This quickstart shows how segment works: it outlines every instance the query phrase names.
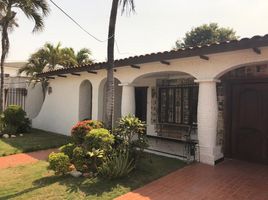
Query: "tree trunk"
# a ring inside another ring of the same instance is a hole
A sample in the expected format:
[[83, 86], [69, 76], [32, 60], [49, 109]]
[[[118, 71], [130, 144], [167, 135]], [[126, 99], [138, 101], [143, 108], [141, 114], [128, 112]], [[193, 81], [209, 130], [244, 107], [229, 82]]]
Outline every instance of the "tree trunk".
[[107, 55], [108, 61], [107, 60], [108, 65], [107, 72], [107, 93], [106, 108], [106, 112], [107, 116], [106, 117], [107, 126], [111, 131], [113, 127], [114, 115], [114, 70], [114, 48], [115, 34], [115, 30], [117, 15], [119, 0], [113, 0], [112, 5], [110, 16], [108, 39]]
[[3, 111], [3, 106], [4, 88], [4, 63], [9, 50], [10, 45], [9, 40], [8, 33], [8, 29], [10, 26], [10, 22], [15, 19], [16, 13], [11, 11], [11, 5], [8, 5], [7, 10], [7, 14], [6, 16], [2, 18], [1, 24], [2, 28], [2, 38], [1, 43], [2, 51], [0, 65], [1, 71], [1, 75], [0, 94], [0, 113], [4, 112]]
[[2, 48], [1, 61], [0, 65], [1, 69], [1, 75], [0, 98], [0, 113], [4, 112], [3, 111], [3, 107], [4, 89], [4, 65], [5, 59], [9, 49], [9, 45], [8, 30], [8, 24], [7, 22], [3, 25], [2, 30]]

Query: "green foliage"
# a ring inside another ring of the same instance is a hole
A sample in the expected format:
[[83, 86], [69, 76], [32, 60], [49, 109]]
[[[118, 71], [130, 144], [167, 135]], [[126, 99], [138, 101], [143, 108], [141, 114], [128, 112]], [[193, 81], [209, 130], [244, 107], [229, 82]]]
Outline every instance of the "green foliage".
[[89, 166], [91, 162], [87, 157], [87, 153], [84, 148], [77, 146], [78, 147], [74, 148], [73, 153], [72, 162], [77, 170], [83, 172], [88, 170], [88, 166]]
[[97, 149], [101, 149], [105, 151], [107, 151], [111, 149], [111, 146], [114, 142], [114, 137], [107, 129], [101, 128], [97, 128], [99, 129], [94, 129], [89, 132], [85, 137], [85, 143], [84, 143], [87, 150]]
[[180, 40], [176, 41], [176, 45], [175, 43], [177, 49], [182, 48], [192, 47], [200, 45], [205, 45], [214, 43], [238, 39], [239, 38], [234, 30], [230, 28], [218, 27], [220, 26], [216, 23], [212, 23], [208, 24], [204, 24], [198, 27], [193, 28], [191, 31], [187, 32], [185, 36], [182, 41]]
[[19, 74], [24, 73], [30, 77], [30, 81], [33, 87], [38, 83], [40, 83], [42, 87], [43, 97], [44, 99], [47, 90], [48, 84], [49, 86], [48, 78], [44, 77], [38, 77], [37, 74], [41, 73], [47, 68], [51, 70], [55, 69], [56, 66], [71, 67], [78, 65], [86, 64], [90, 64], [94, 61], [90, 58], [91, 52], [89, 49], [84, 48], [76, 53], [72, 48], [61, 47], [61, 43], [54, 45], [50, 43], [46, 43], [45, 45], [35, 52], [29, 57], [28, 61], [25, 66], [19, 69]]
[[147, 139], [145, 129], [146, 131], [146, 125], [139, 119], [133, 116], [129, 115], [128, 116], [122, 117], [119, 121], [114, 133], [115, 135], [117, 148], [126, 149], [128, 149], [133, 155], [135, 159], [136, 160], [144, 150], [144, 149], [148, 147], [148, 141]]
[[134, 168], [134, 159], [131, 159], [130, 160], [128, 151], [115, 151], [115, 152], [106, 158], [101, 166], [100, 168], [99, 166], [99, 174], [106, 178], [111, 179], [113, 179], [123, 177], [128, 175]]
[[52, 170], [54, 171], [56, 175], [63, 175], [67, 173], [70, 165], [70, 160], [68, 156], [63, 153], [54, 153], [54, 152], [50, 154], [48, 159], [49, 163], [48, 169]]
[[10, 134], [14, 134], [18, 133], [29, 132], [31, 127], [30, 126], [30, 121], [26, 116], [26, 112], [19, 106], [15, 105], [11, 105], [7, 107], [7, 108], [3, 113], [1, 121], [2, 121], [3, 127], [3, 132]]
[[71, 133], [71, 134], [73, 138], [75, 143], [78, 144], [82, 144], [84, 142], [85, 138], [85, 137], [92, 129], [96, 129], [101, 128], [103, 127], [103, 123], [99, 121], [93, 120], [86, 120], [84, 121], [79, 122], [72, 128]]
[[66, 155], [72, 160], [73, 156], [73, 152], [76, 146], [72, 143], [67, 143], [69, 144], [64, 145], [59, 148], [60, 152], [64, 153]]

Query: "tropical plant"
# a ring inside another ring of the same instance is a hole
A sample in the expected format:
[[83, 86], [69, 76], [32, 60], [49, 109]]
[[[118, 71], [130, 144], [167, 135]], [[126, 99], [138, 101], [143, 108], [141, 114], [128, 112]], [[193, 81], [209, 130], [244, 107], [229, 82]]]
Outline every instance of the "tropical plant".
[[84, 48], [76, 53], [72, 48], [62, 48], [60, 43], [54, 45], [50, 43], [46, 43], [43, 47], [31, 55], [28, 61], [24, 67], [20, 68], [19, 73], [20, 74], [24, 72], [27, 76], [31, 77], [30, 80], [34, 87], [37, 83], [41, 83], [43, 94], [43, 99], [45, 96], [49, 82], [48, 78], [44, 77], [38, 77], [37, 75], [45, 70], [51, 70], [57, 67], [66, 67], [66, 68], [77, 65], [81, 65], [86, 63], [89, 64], [93, 62], [90, 58], [91, 53], [89, 49]]
[[73, 152], [76, 146], [76, 145], [72, 143], [67, 143], [69, 144], [64, 145], [59, 148], [60, 152], [64, 153], [66, 155], [70, 158], [71, 161], [73, 157]]
[[103, 126], [102, 122], [95, 120], [87, 120], [79, 122], [72, 128], [71, 133], [71, 134], [73, 138], [75, 143], [78, 144], [82, 144], [84, 142], [86, 134], [87, 135], [92, 129], [96, 129], [104, 127]]
[[129, 157], [129, 152], [127, 151], [118, 151], [119, 150], [116, 151], [105, 159], [104, 159], [103, 163], [98, 169], [99, 174], [104, 177], [109, 179], [113, 179], [123, 177], [127, 175], [135, 168], [134, 161], [134, 160]]
[[52, 170], [54, 171], [56, 175], [63, 175], [67, 173], [69, 171], [70, 161], [69, 157], [63, 153], [54, 153], [54, 152], [50, 154], [48, 160], [49, 164], [48, 169]]
[[24, 132], [29, 132], [31, 127], [30, 126], [30, 120], [26, 117], [26, 113], [20, 106], [16, 105], [9, 105], [3, 113], [1, 120], [3, 124], [3, 132], [7, 133], [8, 134], [15, 134]]
[[204, 24], [200, 26], [194, 28], [190, 31], [185, 34], [185, 36], [181, 42], [181, 40], [177, 40], [175, 45], [177, 49], [182, 48], [192, 47], [194, 46], [211, 44], [212, 43], [221, 42], [229, 40], [234, 40], [239, 38], [234, 30], [230, 28], [218, 27], [220, 26], [216, 23], [212, 23], [208, 24]]
[[1, 75], [0, 98], [0, 112], [4, 111], [3, 110], [3, 105], [4, 83], [4, 63], [6, 58], [9, 51], [10, 44], [9, 37], [9, 28], [14, 24], [15, 18], [17, 13], [16, 12], [17, 10], [21, 10], [24, 15], [28, 18], [34, 21], [35, 25], [34, 26], [33, 32], [40, 31], [44, 28], [44, 20], [43, 22], [44, 17], [48, 15], [49, 13], [49, 6], [46, 0], [1, 0], [0, 3], [0, 8], [1, 16], [0, 20], [1, 34], [2, 37], [1, 42], [1, 50], [2, 50], [0, 66], [1, 68]]
[[84, 145], [88, 151], [91, 151], [93, 149], [101, 149], [105, 151], [109, 151], [111, 148], [111, 146], [114, 142], [114, 135], [112, 135], [107, 129], [101, 128], [97, 128], [99, 129], [94, 129], [89, 132], [85, 137], [85, 140]]
[[127, 13], [134, 12], [135, 10], [134, 0], [113, 0], [110, 15], [108, 33], [108, 37], [107, 56], [108, 60], [107, 61], [108, 65], [107, 70], [107, 94], [108, 98], [106, 104], [106, 108], [107, 114], [106, 118], [108, 128], [112, 130], [113, 126], [114, 110], [114, 71], [114, 52], [115, 32], [116, 23], [118, 7], [121, 3], [122, 7], [122, 14], [126, 12]]
[[144, 149], [148, 147], [148, 138], [147, 140], [145, 129], [146, 131], [146, 124], [139, 119], [134, 116], [129, 115], [124, 117], [123, 117], [119, 120], [118, 125], [114, 131], [116, 148], [119, 148], [125, 150], [129, 150], [132, 156], [137, 160], [140, 156], [143, 153]]

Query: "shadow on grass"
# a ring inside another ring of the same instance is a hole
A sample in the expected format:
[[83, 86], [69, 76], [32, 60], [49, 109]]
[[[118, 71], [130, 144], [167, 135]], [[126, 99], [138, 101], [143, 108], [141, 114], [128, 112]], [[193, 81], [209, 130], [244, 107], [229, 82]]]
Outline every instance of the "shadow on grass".
[[108, 180], [100, 178], [74, 178], [68, 175], [64, 176], [55, 176], [43, 177], [39, 179], [33, 181], [33, 188], [28, 188], [15, 194], [11, 194], [1, 198], [0, 199], [10, 199], [33, 191], [38, 189], [47, 187], [55, 183], [56, 183], [65, 187], [67, 193], [76, 193], [80, 192], [87, 196], [94, 196], [101, 197], [105, 193], [109, 193], [109, 197], [113, 197], [114, 198], [127, 192], [135, 189], [144, 185], [184, 166], [186, 166], [184, 162], [177, 160], [163, 157], [152, 155], [144, 157], [135, 169], [129, 176], [119, 179], [112, 180]]
[[34, 129], [29, 133], [25, 133], [22, 137], [18, 136], [15, 138], [8, 138], [6, 139], [2, 138], [0, 139], [0, 143], [3, 143], [4, 148], [0, 148], [0, 156], [12, 155], [13, 154], [24, 152], [30, 152], [39, 150], [43, 150], [51, 148], [56, 148], [68, 143], [71, 141], [71, 137], [66, 136], [54, 133], [44, 131], [36, 129]]

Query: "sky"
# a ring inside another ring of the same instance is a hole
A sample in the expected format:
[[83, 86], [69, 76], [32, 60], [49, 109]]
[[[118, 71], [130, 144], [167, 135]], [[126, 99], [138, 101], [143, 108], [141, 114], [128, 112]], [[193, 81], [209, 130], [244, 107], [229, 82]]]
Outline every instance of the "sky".
[[[240, 37], [251, 37], [255, 35], [264, 35], [268, 33], [268, 1], [266, 0], [165, 0], [135, 0], [136, 9], [136, 13], [129, 16], [122, 15], [119, 11], [116, 29], [116, 38], [118, 45], [119, 51], [115, 50], [115, 59], [155, 52], [171, 50], [174, 46], [176, 40], [184, 37], [185, 33], [195, 27], [205, 23], [216, 22], [221, 26], [233, 28]], [[63, 47], [71, 47], [77, 50], [86, 47], [92, 51], [92, 57], [96, 62], [101, 61], [105, 61], [107, 57], [107, 42], [98, 42], [86, 34], [80, 29], [52, 4], [50, 3], [51, 12], [49, 16], [45, 18], [45, 29], [41, 32], [32, 34], [33, 22], [29, 20], [18, 10], [17, 17], [19, 27], [14, 30], [10, 35], [10, 41], [11, 45], [9, 54], [7, 60], [11, 62], [27, 60], [31, 53], [37, 50], [47, 42], [56, 43], [61, 42]], [[109, 17], [112, 0], [53, 0], [77, 21], [89, 32], [103, 41], [107, 38]]]

